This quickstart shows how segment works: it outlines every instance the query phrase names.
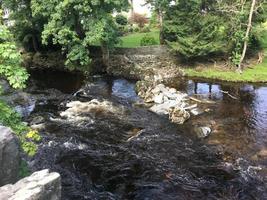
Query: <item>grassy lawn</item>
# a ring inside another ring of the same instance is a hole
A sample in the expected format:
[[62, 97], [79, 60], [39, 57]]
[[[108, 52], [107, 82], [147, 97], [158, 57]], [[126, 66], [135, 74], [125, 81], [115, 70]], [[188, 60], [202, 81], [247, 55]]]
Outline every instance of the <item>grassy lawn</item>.
[[121, 37], [122, 43], [118, 45], [117, 46], [117, 47], [121, 47], [130, 48], [140, 47], [140, 43], [142, 38], [147, 34], [155, 38], [157, 42], [157, 44], [160, 44], [159, 39], [159, 30], [155, 29], [150, 32], [146, 33], [134, 33]]
[[193, 68], [184, 69], [185, 72], [187, 76], [192, 77], [196, 77], [212, 79], [227, 81], [236, 82], [267, 82], [267, 23], [265, 23], [266, 29], [266, 34], [263, 41], [263, 46], [265, 50], [265, 58], [262, 63], [255, 66], [254, 67], [245, 69], [243, 73], [239, 74], [234, 71], [227, 71], [209, 67], [201, 69], [202, 70], [196, 70]]

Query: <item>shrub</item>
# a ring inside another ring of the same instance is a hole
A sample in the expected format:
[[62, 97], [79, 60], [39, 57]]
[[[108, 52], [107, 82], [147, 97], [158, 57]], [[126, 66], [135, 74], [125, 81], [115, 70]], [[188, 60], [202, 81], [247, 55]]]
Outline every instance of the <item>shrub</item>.
[[128, 21], [126, 17], [121, 14], [118, 14], [115, 18], [115, 20], [118, 25], [125, 26], [128, 24]]
[[140, 32], [140, 28], [137, 26], [135, 27], [133, 27], [133, 32]]
[[137, 13], [133, 13], [129, 20], [131, 23], [136, 24], [137, 24], [139, 28], [143, 28], [145, 25], [146, 24], [148, 23], [148, 19], [143, 15]]
[[150, 26], [147, 26], [143, 27], [140, 31], [140, 32], [145, 33], [147, 33], [151, 31], [149, 27]]
[[153, 37], [146, 34], [141, 40], [140, 45], [143, 46], [147, 46], [156, 45], [157, 43], [156, 39]]

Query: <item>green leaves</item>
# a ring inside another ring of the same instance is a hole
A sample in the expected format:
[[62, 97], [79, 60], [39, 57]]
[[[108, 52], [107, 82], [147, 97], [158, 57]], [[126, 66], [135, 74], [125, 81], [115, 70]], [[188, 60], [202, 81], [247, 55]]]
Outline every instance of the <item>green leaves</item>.
[[2, 124], [11, 128], [18, 137], [20, 141], [22, 148], [26, 154], [27, 153], [29, 156], [33, 156], [36, 152], [37, 148], [36, 142], [40, 142], [41, 138], [38, 132], [33, 130], [30, 130], [26, 125], [22, 123], [21, 118], [21, 116], [17, 113], [5, 103], [4, 102], [0, 100], [0, 124]]
[[91, 60], [89, 56], [88, 47], [96, 43], [104, 44], [111, 49], [118, 41], [117, 29], [111, 15], [115, 11], [119, 12], [128, 6], [128, 0], [104, 0], [106, 1], [98, 0], [58, 0], [31, 0], [31, 7], [34, 16], [48, 17], [48, 22], [44, 27], [42, 34], [42, 40], [44, 44], [48, 44], [48, 43], [52, 37], [53, 44], [57, 44], [61, 45], [63, 53], [67, 56], [66, 65], [71, 67], [84, 66], [89, 65]]
[[5, 26], [1, 25], [0, 28], [0, 75], [6, 78], [12, 87], [16, 89], [25, 87], [25, 84], [29, 76], [26, 70], [20, 66], [21, 62], [21, 58], [19, 53], [14, 42], [12, 42], [13, 37], [12, 36]]

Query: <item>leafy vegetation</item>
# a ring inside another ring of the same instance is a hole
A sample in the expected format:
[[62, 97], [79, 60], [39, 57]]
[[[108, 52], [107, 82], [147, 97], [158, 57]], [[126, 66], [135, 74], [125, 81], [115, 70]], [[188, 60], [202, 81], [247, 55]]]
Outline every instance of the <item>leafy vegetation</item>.
[[141, 39], [140, 45], [143, 46], [147, 46], [156, 45], [157, 43], [156, 39], [154, 37], [147, 34]]
[[79, 66], [87, 66], [91, 60], [89, 56], [90, 54], [88, 47], [94, 43], [99, 41], [103, 50], [103, 54], [108, 55], [108, 49], [112, 48], [118, 41], [118, 31], [114, 21], [111, 15], [114, 11], [120, 12], [122, 9], [126, 9], [128, 5], [128, 0], [105, 1], [97, 0], [93, 1], [81, 0], [73, 1], [57, 0], [53, 1], [47, 0], [43, 1], [35, 0], [31, 0], [31, 6], [32, 12], [34, 17], [41, 17], [48, 18], [48, 23], [46, 23], [42, 32], [42, 40], [44, 44], [48, 44], [51, 39], [54, 44], [60, 45], [67, 58], [66, 65], [67, 65], [73, 68]]
[[35, 142], [39, 142], [41, 139], [37, 131], [32, 130], [21, 121], [21, 119], [20, 115], [16, 112], [4, 102], [0, 100], [0, 123], [4, 125], [5, 126], [10, 127], [18, 137], [20, 141], [22, 148], [24, 152], [31, 156], [32, 156], [36, 153], [37, 149]]
[[[0, 25], [0, 77], [3, 77], [8, 80], [9, 84], [15, 89], [24, 88], [26, 85], [26, 81], [29, 76], [25, 68], [21, 68], [21, 57], [13, 40], [13, 37], [5, 25]], [[34, 142], [39, 141], [40, 137], [37, 132], [32, 133], [32, 131], [21, 121], [21, 117], [11, 108], [4, 102], [0, 100], [0, 122], [2, 125], [10, 127], [17, 135], [20, 140], [22, 148], [27, 154], [31, 156], [35, 154], [37, 147]], [[25, 133], [30, 132], [27, 134]]]
[[220, 53], [228, 56], [234, 65], [240, 65], [247, 46], [252, 47], [256, 44], [257, 37], [254, 32], [247, 28], [252, 26], [253, 28], [266, 20], [266, 5], [263, 0], [256, 1], [256, 4], [251, 5], [251, 1], [231, 1], [191, 0], [181, 0], [172, 5], [166, 10], [164, 28], [164, 37], [173, 50], [188, 59], [194, 57], [196, 58], [209, 56]]
[[21, 88], [25, 87], [25, 83], [29, 76], [25, 69], [21, 67], [21, 58], [16, 46], [12, 39], [13, 38], [11, 34], [8, 30], [5, 25], [0, 25], [0, 76], [4, 76], [9, 82], [12, 87], [18, 89], [16, 88]]
[[[249, 68], [245, 69], [244, 70], [242, 74], [238, 74], [233, 70], [220, 69], [212, 67], [204, 67], [200, 70], [198, 70], [194, 68], [185, 68], [186, 75], [192, 77], [197, 77], [213, 79], [236, 82], [267, 82], [267, 60], [266, 55], [263, 61], [263, 62]], [[256, 32], [260, 28], [258, 36], [259, 45], [263, 52], [267, 53], [267, 23], [264, 23], [255, 29]]]
[[118, 25], [125, 26], [128, 24], [128, 20], [127, 17], [123, 16], [125, 15], [119, 14], [117, 16], [116, 14], [115, 20]]

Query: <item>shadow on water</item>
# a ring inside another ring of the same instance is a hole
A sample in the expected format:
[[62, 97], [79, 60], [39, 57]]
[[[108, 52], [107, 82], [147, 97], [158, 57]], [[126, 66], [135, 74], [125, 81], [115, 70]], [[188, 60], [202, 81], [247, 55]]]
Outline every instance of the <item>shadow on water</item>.
[[[38, 106], [27, 120], [31, 122], [37, 117], [42, 116], [45, 120], [45, 128], [42, 132], [43, 140], [33, 161], [32, 167], [36, 170], [44, 168], [49, 168], [60, 173], [62, 177], [63, 199], [141, 199], [163, 199], [267, 199], [267, 191], [264, 174], [258, 174], [259, 165], [263, 170], [266, 166], [265, 148], [266, 146], [267, 96], [267, 87], [246, 85], [227, 85], [188, 80], [173, 84], [177, 88], [199, 98], [207, 98], [217, 101], [212, 105], [199, 105], [204, 109], [209, 107], [212, 111], [192, 118], [185, 125], [180, 126], [170, 123], [168, 119], [149, 112], [148, 109], [132, 106], [139, 99], [134, 90], [135, 84], [124, 79], [109, 77], [92, 77], [86, 81], [80, 77], [69, 80], [66, 75], [61, 73], [50, 77], [42, 74], [32, 75], [32, 82], [39, 91], [49, 97], [49, 88], [58, 89], [68, 94], [57, 93], [56, 98]], [[112, 102], [112, 107], [123, 111], [113, 114], [101, 111], [93, 117], [88, 113], [87, 118], [81, 123], [64, 120], [58, 121], [53, 119], [60, 119], [60, 111], [66, 110], [66, 103], [70, 101], [78, 101], [87, 102], [92, 99], [107, 100]], [[203, 140], [198, 139], [193, 132], [193, 127], [199, 125], [211, 126], [213, 131], [209, 137]], [[228, 92], [238, 99], [233, 99], [221, 90]]]

